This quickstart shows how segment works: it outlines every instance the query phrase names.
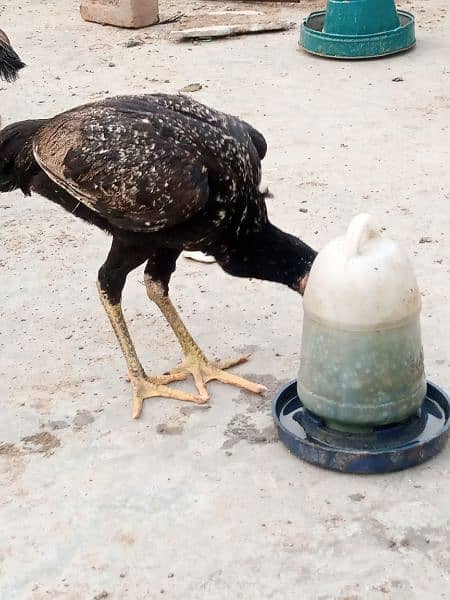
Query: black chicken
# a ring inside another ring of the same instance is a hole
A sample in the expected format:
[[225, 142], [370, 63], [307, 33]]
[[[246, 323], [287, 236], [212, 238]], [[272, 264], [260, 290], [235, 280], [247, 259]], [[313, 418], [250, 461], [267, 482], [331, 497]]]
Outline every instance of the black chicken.
[[25, 66], [11, 46], [9, 39], [4, 32], [0, 29], [0, 79], [3, 79], [7, 81], [14, 81], [17, 77], [18, 71]]
[[[223, 270], [234, 276], [256, 278], [282, 283], [302, 294], [316, 252], [301, 241], [277, 228], [268, 221], [264, 192], [260, 191], [261, 166], [267, 147], [263, 136], [249, 125], [235, 117], [212, 110], [184, 96], [145, 95], [118, 97], [79, 107], [47, 120], [30, 120], [11, 125], [0, 132], [0, 192], [6, 192], [19, 188], [27, 195], [35, 192], [57, 203], [74, 215], [112, 234], [112, 248], [98, 275], [99, 293], [126, 360], [134, 395], [134, 418], [141, 414], [144, 399], [159, 396], [200, 403], [208, 401], [207, 382], [217, 380], [261, 394], [265, 387], [228, 373], [224, 369], [244, 362], [248, 357], [212, 363], [207, 359], [186, 328], [168, 296], [169, 281], [182, 250], [202, 251], [214, 257]], [[185, 357], [184, 362], [168, 375], [148, 377], [138, 358], [121, 310], [121, 295], [128, 273], [145, 262], [146, 294], [156, 303], [174, 331]], [[189, 373], [193, 375], [198, 392], [194, 395], [167, 386], [170, 382], [182, 379]]]

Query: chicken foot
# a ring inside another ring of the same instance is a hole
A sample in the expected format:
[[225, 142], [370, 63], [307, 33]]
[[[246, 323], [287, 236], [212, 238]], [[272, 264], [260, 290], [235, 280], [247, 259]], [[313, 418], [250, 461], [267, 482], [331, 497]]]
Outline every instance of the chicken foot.
[[103, 289], [100, 283], [98, 283], [99, 294], [102, 303], [108, 316], [126, 361], [128, 369], [128, 375], [133, 391], [133, 418], [139, 418], [142, 412], [144, 400], [153, 397], [164, 397], [201, 404], [207, 402], [203, 397], [190, 394], [178, 389], [170, 388], [167, 384], [185, 379], [186, 375], [180, 372], [161, 376], [147, 376], [139, 360], [124, 318], [120, 302], [113, 303]]
[[170, 299], [162, 283], [154, 280], [147, 272], [145, 278], [147, 293], [150, 299], [155, 302], [170, 325], [178, 340], [185, 357], [184, 361], [180, 365], [170, 372], [170, 376], [191, 374], [194, 379], [199, 395], [205, 402], [210, 399], [206, 386], [208, 382], [215, 380], [258, 394], [268, 391], [266, 387], [233, 374], [227, 372], [226, 369], [246, 362], [250, 355], [246, 355], [233, 359], [221, 361], [209, 361], [197, 344], [187, 329]]

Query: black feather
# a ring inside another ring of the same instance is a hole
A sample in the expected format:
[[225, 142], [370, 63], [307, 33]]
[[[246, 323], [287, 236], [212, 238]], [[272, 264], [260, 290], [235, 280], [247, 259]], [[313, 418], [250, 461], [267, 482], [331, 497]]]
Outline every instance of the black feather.
[[48, 198], [83, 219], [112, 234], [120, 285], [110, 292], [116, 300], [127, 272], [147, 260], [147, 270], [167, 288], [177, 255], [184, 250], [199, 250], [215, 257], [225, 271], [239, 277], [250, 277], [282, 283], [300, 292], [300, 282], [309, 270], [316, 255], [315, 251], [299, 240], [270, 224], [265, 200], [269, 192], [260, 192], [261, 161], [268, 149], [264, 137], [251, 126], [238, 118], [216, 111], [183, 96], [144, 95], [119, 97], [79, 107], [45, 121], [31, 121], [15, 124], [0, 132], [0, 192], [20, 187], [24, 193], [35, 192]]
[[9, 44], [0, 40], [0, 79], [4, 79], [8, 82], [12, 82], [16, 80], [18, 75], [19, 70], [20, 70], [26, 66], [21, 60], [17, 54]]

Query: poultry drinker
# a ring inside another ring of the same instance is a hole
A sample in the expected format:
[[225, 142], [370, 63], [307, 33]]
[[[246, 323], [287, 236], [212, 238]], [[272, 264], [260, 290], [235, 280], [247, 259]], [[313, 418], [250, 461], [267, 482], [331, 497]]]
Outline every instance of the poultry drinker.
[[353, 219], [345, 235], [329, 242], [319, 254], [312, 267], [304, 298], [304, 317], [300, 369], [297, 383], [291, 383], [274, 399], [273, 414], [282, 440], [291, 451], [310, 462], [339, 471], [368, 473], [400, 470], [427, 460], [442, 448], [447, 438], [450, 413], [449, 397], [425, 378], [420, 322], [421, 298], [413, 268], [408, 258], [395, 242], [380, 234], [373, 217], [363, 214]]
[[410, 49], [415, 45], [415, 20], [412, 14], [403, 10], [397, 10], [394, 0], [328, 0], [326, 10], [313, 12], [302, 23], [300, 44], [308, 52], [322, 56], [341, 59], [364, 59], [390, 55]]

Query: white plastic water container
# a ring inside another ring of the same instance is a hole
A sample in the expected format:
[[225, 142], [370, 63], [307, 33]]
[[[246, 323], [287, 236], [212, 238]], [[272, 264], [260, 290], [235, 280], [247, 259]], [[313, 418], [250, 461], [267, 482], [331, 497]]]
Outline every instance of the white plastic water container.
[[426, 389], [420, 326], [421, 298], [413, 268], [407, 256], [393, 241], [381, 235], [373, 218], [367, 214], [362, 214], [353, 219], [345, 236], [337, 238], [326, 245], [314, 262], [304, 296], [304, 320], [300, 368], [298, 380], [298, 393], [305, 407], [325, 420], [332, 427], [351, 431], [400, 422], [418, 411], [425, 397]]

